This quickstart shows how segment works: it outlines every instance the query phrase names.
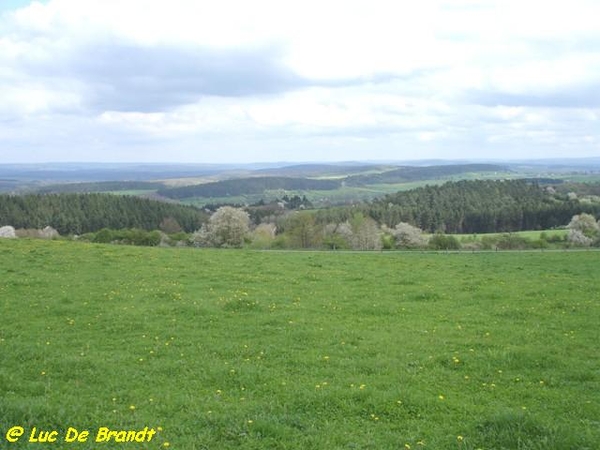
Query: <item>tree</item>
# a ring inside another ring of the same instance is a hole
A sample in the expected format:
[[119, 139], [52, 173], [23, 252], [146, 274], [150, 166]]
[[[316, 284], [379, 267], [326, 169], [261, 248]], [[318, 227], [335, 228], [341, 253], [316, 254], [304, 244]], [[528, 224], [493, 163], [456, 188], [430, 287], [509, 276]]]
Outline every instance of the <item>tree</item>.
[[274, 223], [261, 223], [254, 229], [251, 235], [252, 245], [253, 248], [269, 248], [275, 239], [277, 228]]
[[404, 222], [400, 222], [390, 232], [394, 238], [396, 248], [407, 249], [411, 249], [425, 247], [427, 244], [427, 240], [423, 237], [421, 229]]
[[161, 222], [159, 226], [159, 229], [164, 232], [168, 234], [172, 234], [177, 233], [183, 231], [181, 226], [180, 225], [177, 221], [177, 220], [172, 217], [168, 216], [170, 217], [165, 217]]
[[353, 215], [349, 222], [352, 233], [350, 240], [353, 249], [358, 250], [382, 250], [382, 233], [375, 220], [359, 212]]
[[0, 227], [0, 238], [14, 238], [18, 237], [16, 235], [15, 228], [11, 226], [4, 226]]
[[242, 210], [225, 205], [212, 214], [208, 222], [202, 226], [200, 230], [194, 234], [193, 240], [196, 244], [201, 245], [219, 247], [242, 247], [245, 239], [249, 231], [249, 225], [250, 221], [248, 213]]
[[578, 215], [573, 216], [570, 222], [567, 226], [569, 230], [567, 241], [571, 244], [577, 246], [582, 246], [586, 247], [591, 245], [600, 238], [600, 224], [596, 221], [595, 217], [590, 214], [583, 213]]
[[436, 250], [460, 250], [460, 244], [456, 237], [450, 235], [440, 234], [438, 233], [431, 237], [429, 241], [429, 248]]
[[291, 242], [294, 247], [305, 248], [311, 248], [319, 246], [319, 237], [318, 228], [313, 214], [309, 212], [295, 212], [286, 218], [285, 225], [285, 232], [289, 235]]
[[330, 223], [325, 226], [323, 232], [323, 243], [326, 248], [333, 250], [349, 248], [352, 235], [352, 231], [348, 223], [345, 222], [340, 224]]

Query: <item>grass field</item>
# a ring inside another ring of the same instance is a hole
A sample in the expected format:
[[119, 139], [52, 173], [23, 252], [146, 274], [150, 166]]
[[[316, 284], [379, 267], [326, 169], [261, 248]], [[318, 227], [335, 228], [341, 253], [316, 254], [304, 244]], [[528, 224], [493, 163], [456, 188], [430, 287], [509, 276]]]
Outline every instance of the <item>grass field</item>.
[[[597, 449], [600, 441], [600, 365], [598, 349], [600, 315], [599, 252], [522, 252], [462, 254], [402, 253], [269, 252], [124, 247], [57, 241], [0, 240], [0, 448], [18, 449], [142, 449], [537, 449], [542, 450]], [[149, 443], [93, 442], [101, 426], [115, 431], [153, 429], [158, 432]], [[64, 444], [68, 427], [91, 432], [87, 442]], [[27, 443], [32, 431], [34, 441], [41, 431], [56, 431], [57, 443]], [[17, 425], [25, 432], [16, 444], [6, 442]]]

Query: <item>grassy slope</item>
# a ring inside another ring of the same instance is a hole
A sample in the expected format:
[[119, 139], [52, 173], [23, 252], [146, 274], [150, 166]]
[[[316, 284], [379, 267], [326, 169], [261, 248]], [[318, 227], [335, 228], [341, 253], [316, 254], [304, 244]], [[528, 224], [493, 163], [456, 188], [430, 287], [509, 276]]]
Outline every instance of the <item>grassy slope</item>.
[[[101, 425], [117, 429], [163, 427], [152, 444], [108, 444], [108, 448], [158, 448], [165, 442], [179, 449], [345, 448], [516, 449], [593, 449], [600, 440], [600, 374], [597, 348], [600, 305], [598, 254], [593, 252], [450, 254], [384, 254], [227, 251], [122, 247], [60, 242], [0, 240], [0, 443], [10, 425], [63, 430], [70, 426], [95, 432]], [[51, 448], [45, 445], [18, 443], [9, 448]], [[91, 443], [70, 445], [83, 449], [99, 447]]]

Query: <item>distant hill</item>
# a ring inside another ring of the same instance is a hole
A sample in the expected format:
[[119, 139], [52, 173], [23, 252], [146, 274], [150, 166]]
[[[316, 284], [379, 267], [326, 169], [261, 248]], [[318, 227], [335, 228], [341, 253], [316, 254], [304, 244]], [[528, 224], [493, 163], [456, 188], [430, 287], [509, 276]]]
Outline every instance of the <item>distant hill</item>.
[[353, 174], [358, 174], [370, 172], [380, 172], [392, 169], [394, 165], [368, 164], [355, 164], [342, 163], [338, 164], [303, 164], [274, 168], [262, 169], [254, 171], [255, 174], [274, 176], [299, 177], [309, 177], [346, 176]]
[[196, 197], [221, 197], [260, 194], [267, 190], [333, 190], [339, 188], [342, 183], [338, 180], [323, 180], [303, 178], [279, 177], [251, 177], [219, 181], [196, 185], [173, 188], [160, 189], [157, 193], [162, 196], [174, 199], [180, 199]]
[[457, 165], [413, 166], [404, 166], [391, 170], [375, 174], [348, 176], [345, 183], [350, 186], [360, 186], [376, 184], [394, 184], [406, 182], [436, 179], [453, 175], [468, 173], [507, 172], [508, 168], [505, 166], [488, 164], [461, 164]]
[[[257, 170], [256, 173], [276, 173], [280, 176], [262, 176], [232, 179], [175, 188], [163, 188], [158, 191], [159, 195], [173, 199], [182, 199], [198, 197], [207, 198], [215, 198], [232, 197], [246, 195], [260, 195], [269, 190], [306, 191], [314, 190], [321, 191], [335, 190], [346, 186], [364, 186], [372, 184], [395, 184], [414, 181], [422, 181], [466, 173], [506, 172], [507, 168], [499, 165], [481, 164], [429, 166], [423, 167], [404, 166], [390, 170], [390, 166], [365, 166], [305, 165], [299, 165], [281, 168]], [[300, 178], [281, 175], [286, 174], [300, 174], [318, 176], [331, 175], [346, 175], [350, 172], [361, 174], [329, 179]], [[365, 174], [366, 171], [382, 171], [382, 172]]]
[[105, 192], [112, 192], [136, 190], [157, 190], [165, 187], [164, 183], [137, 181], [107, 181], [103, 182], [72, 183], [62, 184], [55, 184], [39, 188], [36, 192], [45, 194], [50, 193], [82, 193]]
[[285, 194], [305, 196], [317, 207], [365, 202], [394, 192], [428, 184], [440, 184], [448, 180], [457, 181], [463, 179], [504, 179], [526, 178], [539, 183], [558, 185], [561, 179], [567, 182], [594, 182], [600, 180], [600, 158], [585, 158], [502, 162], [434, 160], [404, 162], [394, 161], [359, 161], [294, 163], [284, 162], [244, 164], [118, 163], [59, 163], [37, 164], [0, 164], [0, 192], [17, 194], [32, 193], [60, 193], [117, 192], [178, 202], [182, 201], [195, 204], [254, 203], [261, 200], [269, 202]]

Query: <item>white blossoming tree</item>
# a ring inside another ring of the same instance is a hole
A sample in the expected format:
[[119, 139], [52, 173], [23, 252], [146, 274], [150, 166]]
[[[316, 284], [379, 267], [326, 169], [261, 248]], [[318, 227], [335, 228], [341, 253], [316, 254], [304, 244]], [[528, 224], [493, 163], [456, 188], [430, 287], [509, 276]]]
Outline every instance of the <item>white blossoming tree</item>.
[[596, 221], [595, 217], [589, 214], [583, 213], [584, 214], [574, 215], [567, 227], [569, 229], [569, 233], [567, 239], [571, 245], [580, 246], [589, 246], [597, 242], [600, 237], [600, 223]]
[[214, 214], [212, 214], [208, 222], [202, 226], [202, 228], [194, 234], [193, 240], [196, 245], [218, 247], [242, 247], [249, 232], [249, 227], [250, 221], [248, 213], [240, 209], [228, 206], [220, 207]]

